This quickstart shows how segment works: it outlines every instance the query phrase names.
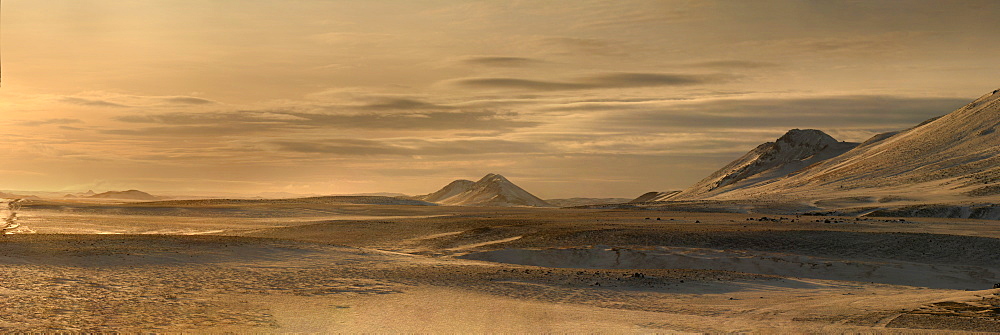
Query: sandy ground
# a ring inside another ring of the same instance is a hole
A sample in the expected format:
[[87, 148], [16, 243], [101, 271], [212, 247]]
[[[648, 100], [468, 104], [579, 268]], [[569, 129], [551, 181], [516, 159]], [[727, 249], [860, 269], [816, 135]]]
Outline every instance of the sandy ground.
[[[758, 215], [567, 209], [387, 208], [383, 213], [377, 204], [342, 212], [341, 216], [326, 214], [293, 215], [294, 205], [275, 209], [283, 215], [225, 215], [217, 208], [175, 208], [172, 215], [152, 215], [125, 205], [24, 208], [22, 224], [36, 232], [2, 236], [0, 243], [0, 332], [114, 331], [139, 332], [336, 333], [596, 332], [601, 333], [934, 333], [971, 331], [1000, 332], [1000, 292], [990, 284], [1000, 281], [998, 223], [991, 221], [944, 219], [855, 221], [842, 218], [790, 217], [778, 222], [750, 220]], [[266, 212], [266, 206], [233, 212]]]

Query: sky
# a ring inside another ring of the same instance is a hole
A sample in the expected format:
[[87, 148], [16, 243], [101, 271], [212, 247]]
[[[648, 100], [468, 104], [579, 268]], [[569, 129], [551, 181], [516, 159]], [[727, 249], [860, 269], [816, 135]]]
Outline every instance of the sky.
[[541, 198], [594, 197], [635, 197], [645, 192], [683, 189], [763, 142], [772, 141], [791, 128], [820, 129], [840, 140], [861, 141], [875, 134], [905, 128], [955, 109], [1000, 86], [1000, 1], [635, 1], [213, 0], [5, 0], [0, 20], [1, 85], [0, 92], [0, 190], [71, 192], [138, 189], [157, 194], [345, 194], [370, 192], [431, 193], [454, 179], [475, 179], [497, 172]]

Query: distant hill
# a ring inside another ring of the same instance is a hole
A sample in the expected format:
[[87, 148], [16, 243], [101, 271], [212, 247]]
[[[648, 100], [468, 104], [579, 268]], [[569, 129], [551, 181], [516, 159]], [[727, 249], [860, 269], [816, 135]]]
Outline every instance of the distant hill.
[[145, 200], [149, 201], [154, 200], [160, 200], [161, 198], [142, 191], [136, 190], [129, 190], [125, 191], [110, 191], [96, 194], [86, 197], [89, 198], [112, 199], [135, 200]]
[[77, 193], [73, 194], [73, 193], [67, 194], [63, 197], [68, 198], [80, 198], [91, 197], [97, 194], [92, 190], [88, 190], [87, 192], [83, 193]]
[[0, 198], [7, 199], [38, 199], [39, 197], [31, 195], [11, 194], [13, 193], [0, 192]]
[[369, 193], [361, 193], [343, 194], [333, 195], [336, 196], [371, 196], [392, 197], [407, 197], [408, 195], [402, 193], [388, 192], [371, 192]]
[[546, 199], [544, 201], [556, 207], [567, 207], [582, 206], [606, 204], [616, 204], [629, 202], [632, 199], [624, 198], [588, 198], [579, 197], [575, 198]]
[[490, 173], [478, 181], [474, 182], [467, 180], [457, 180], [450, 183], [440, 190], [430, 194], [413, 197], [416, 199], [445, 205], [460, 206], [488, 206], [511, 207], [519, 206], [538, 207], [552, 207], [554, 206], [535, 196], [514, 184], [501, 175]]
[[318, 197], [290, 198], [268, 199], [202, 199], [172, 200], [143, 203], [150, 205], [170, 205], [177, 206], [182, 205], [186, 206], [201, 205], [235, 205], [258, 204], [329, 204], [333, 205], [350, 204], [375, 205], [397, 205], [420, 206], [437, 206], [437, 204], [419, 200], [394, 197], [378, 196], [320, 196]]

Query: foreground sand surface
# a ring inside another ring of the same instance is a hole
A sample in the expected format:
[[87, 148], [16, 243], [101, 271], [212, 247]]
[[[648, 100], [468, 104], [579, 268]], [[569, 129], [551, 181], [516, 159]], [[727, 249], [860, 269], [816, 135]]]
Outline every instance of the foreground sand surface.
[[1000, 280], [1000, 224], [994, 221], [946, 219], [866, 219], [802, 216], [768, 217], [757, 215], [578, 209], [469, 208], [457, 207], [272, 203], [214, 203], [197, 201], [160, 204], [35, 203], [22, 209], [23, 230], [0, 238], [0, 332], [106, 331], [197, 332], [418, 332], [789, 333], [828, 332], [897, 333], [1000, 332], [1000, 291], [991, 287]]

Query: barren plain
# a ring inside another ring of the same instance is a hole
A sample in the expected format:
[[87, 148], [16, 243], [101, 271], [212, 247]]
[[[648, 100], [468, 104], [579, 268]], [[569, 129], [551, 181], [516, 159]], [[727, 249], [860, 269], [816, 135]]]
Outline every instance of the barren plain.
[[0, 330], [7, 332], [54, 332], [59, 331], [319, 333], [398, 332], [802, 333], [817, 332], [933, 333], [1000, 330], [1000, 291], [992, 287], [1000, 281], [1000, 265], [998, 221], [927, 218], [873, 218], [669, 212], [649, 210], [457, 207], [327, 203], [318, 200], [248, 201], [101, 202], [32, 200], [20, 211], [22, 228], [0, 239], [0, 311]]

